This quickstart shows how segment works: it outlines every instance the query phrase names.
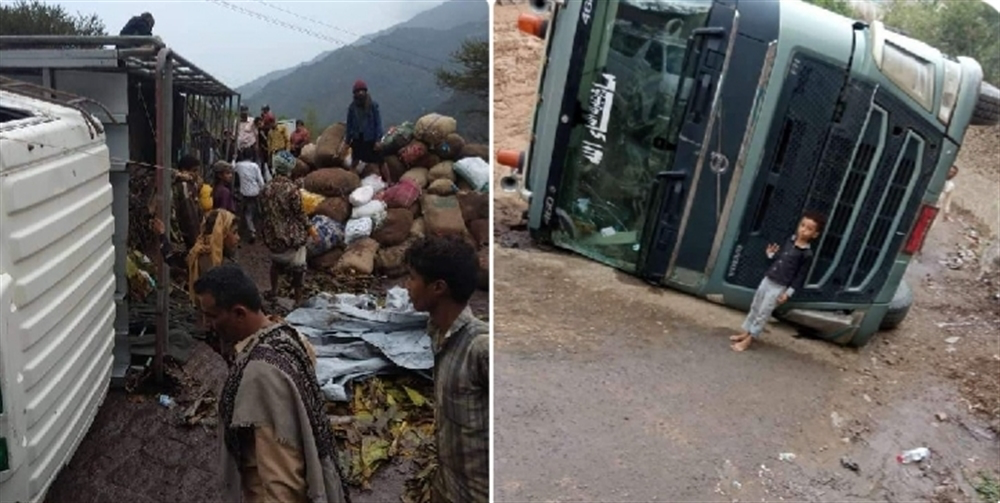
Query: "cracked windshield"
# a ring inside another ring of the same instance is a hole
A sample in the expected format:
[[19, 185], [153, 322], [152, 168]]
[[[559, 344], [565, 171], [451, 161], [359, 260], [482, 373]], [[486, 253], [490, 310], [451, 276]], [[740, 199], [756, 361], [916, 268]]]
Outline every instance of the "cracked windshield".
[[[624, 1], [609, 5], [608, 15], [614, 19], [604, 36], [596, 34], [590, 40], [603, 45], [595, 71], [582, 75], [581, 95], [587, 109], [584, 122], [575, 132], [567, 160], [560, 199], [556, 213], [560, 220], [560, 230], [553, 233], [553, 240], [560, 245], [616, 267], [630, 270], [635, 268], [650, 194], [656, 173], [667, 169], [672, 159], [671, 123], [676, 95], [683, 79], [686, 44], [692, 30], [703, 27], [711, 2], [641, 1]], [[682, 102], [678, 108], [678, 116], [683, 110]]]

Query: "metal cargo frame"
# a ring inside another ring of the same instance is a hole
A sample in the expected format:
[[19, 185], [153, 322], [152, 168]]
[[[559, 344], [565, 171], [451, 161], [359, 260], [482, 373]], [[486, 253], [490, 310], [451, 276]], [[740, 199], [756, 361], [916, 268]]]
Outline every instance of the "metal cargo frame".
[[[206, 169], [216, 160], [230, 156], [241, 95], [172, 50], [158, 37], [130, 36], [0, 36], [0, 75], [26, 82], [4, 82], [9, 89], [43, 95], [46, 88], [82, 96], [81, 108], [89, 102], [98, 102], [96, 116], [108, 119], [104, 123], [111, 160], [110, 180], [113, 191], [115, 265], [115, 340], [112, 385], [121, 385], [131, 364], [129, 333], [130, 328], [126, 266], [128, 248], [130, 178], [128, 166], [140, 166], [155, 169], [157, 214], [169, 230], [171, 226], [172, 168], [181, 151], [197, 153]], [[160, 253], [155, 253], [157, 270], [155, 373], [158, 382], [162, 381], [169, 326], [169, 267]], [[155, 87], [154, 122], [142, 93], [143, 83]], [[134, 111], [129, 102], [134, 88], [137, 92], [143, 109]], [[174, 96], [181, 96], [185, 113], [178, 117]], [[174, 133], [178, 128], [183, 132], [178, 146]], [[156, 149], [148, 148], [150, 138]]]

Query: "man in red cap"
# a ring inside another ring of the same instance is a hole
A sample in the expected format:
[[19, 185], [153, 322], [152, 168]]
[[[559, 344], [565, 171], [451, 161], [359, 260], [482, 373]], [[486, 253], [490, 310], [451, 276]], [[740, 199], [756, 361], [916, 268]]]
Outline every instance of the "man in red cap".
[[378, 152], [380, 145], [378, 144], [383, 134], [382, 121], [378, 104], [369, 95], [366, 83], [362, 80], [357, 80], [353, 87], [353, 101], [349, 107], [347, 121], [347, 140], [352, 150], [352, 169], [357, 167], [358, 163], [374, 164], [379, 168], [378, 172], [382, 174], [382, 157]]

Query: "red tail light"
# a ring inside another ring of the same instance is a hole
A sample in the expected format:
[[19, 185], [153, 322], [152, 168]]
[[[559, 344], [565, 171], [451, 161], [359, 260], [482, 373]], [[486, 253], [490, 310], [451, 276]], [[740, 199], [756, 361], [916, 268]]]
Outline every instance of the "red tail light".
[[903, 252], [912, 255], [921, 250], [928, 231], [938, 212], [938, 208], [928, 205], [923, 205], [920, 209], [918, 216], [904, 247]]

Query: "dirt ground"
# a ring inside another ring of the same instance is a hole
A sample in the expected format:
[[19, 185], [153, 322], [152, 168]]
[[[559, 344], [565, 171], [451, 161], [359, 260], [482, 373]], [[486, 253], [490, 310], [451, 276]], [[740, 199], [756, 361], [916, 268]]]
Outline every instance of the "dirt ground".
[[[217, 396], [226, 376], [226, 366], [223, 360], [204, 343], [197, 342], [191, 357], [181, 370], [174, 372], [181, 384], [164, 389], [147, 388], [131, 394], [121, 390], [111, 390], [71, 462], [64, 467], [47, 494], [46, 503], [90, 503], [124, 502], [147, 503], [210, 502], [219, 501], [219, 466], [220, 446], [213, 420], [215, 404], [211, 400]], [[415, 472], [410, 461], [399, 461], [380, 468], [371, 481], [371, 491], [352, 487], [352, 502], [357, 503], [398, 502], [405, 489], [406, 480]], [[236, 259], [254, 278], [262, 290], [269, 288], [266, 250], [259, 242], [254, 245], [243, 243]], [[169, 409], [160, 405], [156, 399], [161, 392], [166, 392], [184, 406], [202, 395], [206, 398], [202, 410], [209, 419], [205, 423], [192, 426], [181, 423], [185, 407]], [[489, 292], [477, 291], [472, 302], [474, 313], [488, 320]], [[381, 291], [401, 282], [397, 281], [379, 281], [375, 288]], [[319, 284], [330, 291], [341, 291], [329, 280]], [[285, 309], [279, 305], [271, 307], [273, 312], [284, 313]], [[312, 273], [311, 283], [316, 285], [318, 274]], [[287, 302], [279, 299], [279, 303], [287, 307]]]
[[[936, 223], [921, 256], [906, 273], [915, 295], [915, 306], [900, 329], [880, 334], [865, 348], [852, 349], [792, 336], [795, 331], [782, 324], [770, 326], [763, 343], [744, 355], [729, 351], [728, 338], [745, 314], [669, 290], [658, 288], [576, 255], [533, 247], [519, 220], [526, 205], [497, 191], [495, 210], [495, 310], [495, 501], [769, 501], [981, 501], [977, 491], [995, 488], [1000, 466], [1000, 285], [996, 273], [981, 278], [978, 257], [1000, 225], [1000, 128], [970, 130], [958, 162], [955, 221]], [[495, 11], [495, 148], [523, 148], [528, 144], [542, 43], [516, 31], [516, 18], [527, 6], [498, 6]], [[894, 458], [900, 451], [922, 445], [932, 449], [930, 460], [916, 465], [900, 465]], [[495, 179], [507, 173], [498, 167]]]

